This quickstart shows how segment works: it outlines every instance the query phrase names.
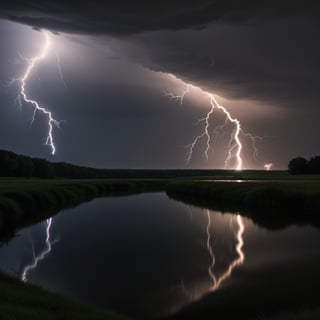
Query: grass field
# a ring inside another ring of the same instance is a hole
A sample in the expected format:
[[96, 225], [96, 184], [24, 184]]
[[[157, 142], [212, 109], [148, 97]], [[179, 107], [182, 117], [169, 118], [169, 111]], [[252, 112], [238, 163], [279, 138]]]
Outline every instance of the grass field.
[[313, 310], [305, 310], [297, 313], [285, 314], [270, 318], [266, 319], [267, 320], [319, 320], [320, 318], [320, 308]]

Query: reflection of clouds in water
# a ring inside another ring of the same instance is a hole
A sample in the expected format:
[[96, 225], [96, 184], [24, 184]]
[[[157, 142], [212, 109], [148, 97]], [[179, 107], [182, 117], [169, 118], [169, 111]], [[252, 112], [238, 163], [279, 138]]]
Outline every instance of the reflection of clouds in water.
[[33, 258], [31, 263], [25, 266], [23, 269], [20, 277], [23, 282], [27, 282], [28, 281], [27, 277], [29, 272], [32, 270], [36, 269], [38, 264], [41, 260], [44, 260], [47, 255], [51, 252], [52, 246], [57, 240], [51, 240], [51, 234], [50, 236], [52, 222], [52, 218], [50, 218], [46, 220], [46, 242], [45, 240], [46, 245], [45, 249], [43, 249], [37, 256], [35, 253], [34, 244], [33, 246], [33, 241], [31, 241], [32, 247]]

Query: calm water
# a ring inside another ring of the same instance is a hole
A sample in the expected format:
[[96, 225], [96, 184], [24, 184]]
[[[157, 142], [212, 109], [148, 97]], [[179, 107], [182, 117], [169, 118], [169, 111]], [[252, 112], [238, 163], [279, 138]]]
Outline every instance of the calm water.
[[10, 243], [0, 248], [0, 269], [57, 292], [84, 301], [112, 309], [135, 318], [147, 318], [165, 316], [179, 311], [182, 318], [194, 313], [211, 319], [216, 314], [228, 316], [240, 313], [256, 318], [266, 315], [270, 312], [295, 308], [300, 309], [318, 304], [315, 290], [320, 284], [320, 231], [312, 227], [290, 227], [272, 232], [256, 226], [247, 218], [188, 206], [170, 199], [163, 193], [155, 193], [113, 198], [97, 199], [73, 209], [63, 211], [52, 219], [20, 231]]

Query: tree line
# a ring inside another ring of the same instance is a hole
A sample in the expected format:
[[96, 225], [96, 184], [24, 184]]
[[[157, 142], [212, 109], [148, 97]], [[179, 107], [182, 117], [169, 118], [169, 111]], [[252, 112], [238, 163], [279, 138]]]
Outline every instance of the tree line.
[[308, 160], [302, 157], [297, 157], [289, 161], [288, 167], [289, 173], [294, 174], [320, 174], [320, 156], [316, 156], [312, 157]]
[[19, 155], [13, 152], [4, 150], [0, 150], [0, 177], [14, 177], [51, 179], [56, 178], [79, 179], [167, 179], [179, 177], [198, 177], [211, 175], [218, 174], [220, 175], [225, 173], [228, 174], [227, 170], [198, 170], [146, 170], [124, 169], [102, 169], [80, 166], [64, 162], [50, 162], [45, 159], [33, 158], [23, 155]]
[[[19, 155], [13, 152], [4, 150], [0, 150], [0, 177], [42, 178], [49, 179], [57, 178], [80, 179], [145, 179], [143, 178], [162, 179], [180, 177], [190, 177], [199, 176], [197, 177], [219, 174], [219, 175], [228, 174], [228, 170], [145, 170], [123, 169], [102, 169], [80, 166], [64, 162], [51, 162], [45, 159], [34, 158], [23, 155]], [[302, 157], [298, 157], [291, 160], [288, 165], [289, 174], [320, 174], [320, 156], [315, 156], [307, 160]]]
[[0, 150], [0, 176], [11, 177], [21, 177], [30, 178], [34, 177], [45, 178], [66, 177], [68, 178], [83, 177], [94, 178], [95, 176], [94, 172], [92, 169], [69, 164], [61, 162], [54, 163], [49, 161], [45, 159], [36, 158], [32, 158], [27, 156], [17, 154], [13, 152], [4, 150]]

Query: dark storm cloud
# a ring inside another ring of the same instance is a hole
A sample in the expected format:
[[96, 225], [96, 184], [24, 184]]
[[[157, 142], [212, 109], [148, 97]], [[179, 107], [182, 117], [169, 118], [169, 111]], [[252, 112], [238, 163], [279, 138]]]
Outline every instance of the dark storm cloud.
[[162, 31], [133, 36], [125, 41], [111, 44], [120, 56], [124, 52], [132, 60], [153, 70], [171, 73], [187, 82], [198, 86], [210, 92], [217, 93], [230, 98], [266, 102], [270, 105], [303, 109], [307, 108], [312, 109], [318, 108], [319, 94], [319, 84], [318, 77], [320, 70], [318, 59], [320, 54], [319, 37], [319, 23], [306, 17], [289, 17], [254, 26], [242, 25], [213, 25], [201, 31], [184, 30], [173, 32]]
[[[117, 38], [127, 36], [120, 46], [118, 55], [127, 54], [127, 58], [153, 70], [171, 73], [190, 83], [200, 86], [208, 91], [221, 93], [233, 98], [260, 100], [290, 106], [314, 107], [319, 98], [317, 80], [319, 70], [317, 61], [320, 53], [318, 42], [319, 32], [319, 22], [315, 18], [320, 16], [315, 1], [302, 1], [274, 0], [264, 1], [248, 0], [236, 1], [232, 0], [216, 1], [212, 0], [184, 1], [177, 0], [165, 1], [65, 1], [14, 0], [1, 2], [0, 17], [24, 23], [37, 28], [46, 28], [56, 31], [97, 35], [109, 35]], [[110, 38], [107, 46], [112, 46]]]
[[97, 1], [88, 1], [62, 0], [58, 1], [38, 0], [5, 0], [1, 2], [0, 17], [10, 20], [27, 24], [36, 28], [46, 28], [57, 31], [92, 34], [106, 34], [116, 36], [124, 36], [148, 31], [190, 29], [200, 29], [211, 23], [217, 22], [240, 23], [252, 23], [266, 19], [271, 19], [299, 14], [312, 16], [316, 14], [316, 1], [307, 0], [303, 1], [273, 0], [266, 1], [246, 0], [223, 0], [217, 1], [211, 0], [188, 0], [152, 1], [148, 0], [132, 1]]

